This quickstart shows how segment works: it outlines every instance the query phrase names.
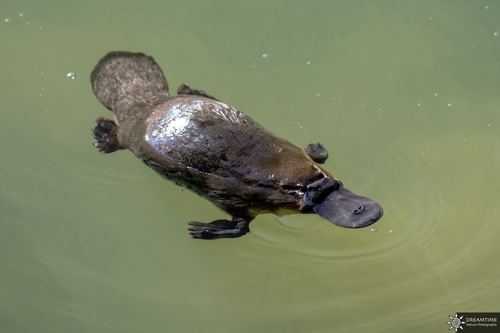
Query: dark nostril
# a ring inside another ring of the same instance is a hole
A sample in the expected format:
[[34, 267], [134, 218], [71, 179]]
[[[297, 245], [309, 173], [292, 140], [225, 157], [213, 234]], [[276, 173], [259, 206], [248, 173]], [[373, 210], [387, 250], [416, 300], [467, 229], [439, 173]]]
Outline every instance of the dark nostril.
[[355, 214], [359, 214], [364, 208], [363, 206], [360, 206], [352, 212]]

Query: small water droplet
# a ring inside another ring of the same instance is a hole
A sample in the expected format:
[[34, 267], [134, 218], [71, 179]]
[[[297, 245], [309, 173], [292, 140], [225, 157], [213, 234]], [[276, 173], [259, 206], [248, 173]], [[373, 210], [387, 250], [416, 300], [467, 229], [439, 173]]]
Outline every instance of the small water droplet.
[[266, 59], [270, 58], [269, 57], [269, 54], [265, 53], [261, 55], [263, 56], [262, 57]]
[[311, 62], [309, 61], [306, 62], [307, 65], [311, 65]]
[[20, 13], [19, 16], [20, 17], [22, 18], [24, 15], [23, 13]]
[[320, 93], [315, 94], [319, 97], [320, 95]]
[[422, 106], [422, 103], [417, 103], [417, 106], [420, 107]]
[[491, 127], [491, 124], [486, 125], [489, 127]]
[[492, 34], [496, 37], [500, 36], [500, 33], [499, 32], [495, 32]]
[[370, 231], [373, 233], [375, 233], [379, 230], [376, 228], [371, 228]]
[[427, 18], [430, 20], [432, 20], [432, 17]]
[[487, 5], [483, 7], [486, 9], [484, 10], [488, 10], [489, 8], [489, 6]]
[[448, 103], [447, 106], [450, 107], [454, 107], [454, 104], [452, 103]]
[[66, 76], [71, 79], [74, 80], [76, 77], [76, 73], [72, 72], [68, 72]]
[[8, 19], [7, 17], [4, 21], [6, 22], [4, 23], [9, 23], [10, 21], [9, 17]]
[[434, 96], [437, 97], [438, 95], [438, 93], [434, 93]]

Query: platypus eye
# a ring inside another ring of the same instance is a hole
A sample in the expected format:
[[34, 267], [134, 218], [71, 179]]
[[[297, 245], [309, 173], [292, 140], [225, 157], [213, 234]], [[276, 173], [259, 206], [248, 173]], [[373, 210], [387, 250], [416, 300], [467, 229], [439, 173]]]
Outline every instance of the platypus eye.
[[305, 193], [306, 189], [306, 187], [305, 186], [295, 185], [283, 185], [282, 188], [283, 191], [287, 193], [298, 195], [302, 195], [301, 196]]

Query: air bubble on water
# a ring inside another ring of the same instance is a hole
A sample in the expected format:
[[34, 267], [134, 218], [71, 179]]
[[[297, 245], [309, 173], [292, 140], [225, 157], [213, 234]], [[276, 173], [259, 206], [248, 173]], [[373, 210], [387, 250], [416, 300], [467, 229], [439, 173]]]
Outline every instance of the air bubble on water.
[[492, 34], [496, 37], [499, 37], [500, 35], [500, 33], [499, 32], [495, 32]]
[[19, 17], [23, 18], [24, 14], [22, 12], [21, 14], [20, 12]]
[[76, 78], [76, 73], [72, 72], [70, 72], [66, 74], [67, 77], [73, 80]]
[[266, 59], [270, 58], [269, 57], [269, 54], [265, 53], [261, 55], [263, 56], [262, 57]]
[[378, 230], [378, 229], [374, 227], [375, 228], [371, 228], [370, 230], [372, 233], [376, 233]]
[[9, 17], [8, 19], [7, 17], [4, 21], [6, 22], [4, 23], [9, 23], [10, 21]]
[[311, 65], [311, 62], [309, 61], [306, 62], [307, 65]]
[[318, 93], [315, 95], [319, 97], [320, 95], [320, 93]]
[[487, 124], [488, 127], [491, 127], [491, 124]]
[[488, 10], [489, 8], [489, 6], [487, 5], [483, 7], [486, 9], [484, 10]]
[[422, 103], [417, 103], [417, 106], [420, 107], [422, 106]]
[[454, 107], [454, 104], [452, 103], [448, 103], [447, 106], [450, 107]]

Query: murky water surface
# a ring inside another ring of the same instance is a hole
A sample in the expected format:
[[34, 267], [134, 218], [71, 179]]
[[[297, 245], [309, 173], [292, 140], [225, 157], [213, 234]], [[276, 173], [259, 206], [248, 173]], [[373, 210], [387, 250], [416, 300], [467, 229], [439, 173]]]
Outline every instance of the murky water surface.
[[[0, 183], [0, 332], [447, 332], [446, 320], [456, 312], [492, 312], [500, 310], [499, 222], [500, 218], [500, 3], [493, 1], [273, 1], [236, 2], [92, 1], [8, 1], [0, 4], [1, 67], [0, 94]], [[188, 238], [187, 221], [208, 221], [227, 217], [210, 203], [165, 181], [124, 150], [104, 157], [91, 146], [90, 130], [96, 117], [112, 115], [93, 98], [88, 75], [101, 56], [112, 50], [141, 51], [153, 55], [165, 71], [172, 91], [182, 82], [203, 90], [243, 111], [270, 130], [300, 146], [319, 141], [328, 148], [331, 156], [325, 165], [353, 191], [374, 198], [384, 206], [385, 214], [373, 229], [345, 230], [313, 215], [279, 217], [262, 215], [252, 222], [251, 233], [237, 240], [199, 241]]]

